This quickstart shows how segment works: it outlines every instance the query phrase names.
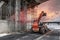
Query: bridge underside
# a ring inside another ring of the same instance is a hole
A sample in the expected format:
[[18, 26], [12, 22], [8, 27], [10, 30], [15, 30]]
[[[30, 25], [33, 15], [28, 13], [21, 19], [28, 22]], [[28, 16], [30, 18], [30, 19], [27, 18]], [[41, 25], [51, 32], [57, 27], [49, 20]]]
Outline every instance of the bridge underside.
[[[2, 19], [6, 19], [6, 15], [7, 16], [9, 17], [15, 14], [15, 9], [16, 3], [15, 5], [16, 1], [15, 3], [16, 0], [0, 0], [0, 1], [4, 1], [5, 2], [2, 6]], [[33, 8], [38, 5], [47, 1], [49, 0], [18, 0], [22, 3], [18, 4], [19, 6], [20, 4], [21, 8], [20, 10], [24, 10], [25, 4], [28, 10], [28, 8]], [[38, 3], [38, 1], [39, 1], [39, 2]], [[11, 8], [10, 9], [10, 7], [11, 7]], [[9, 15], [10, 16], [8, 16], [8, 15]]]

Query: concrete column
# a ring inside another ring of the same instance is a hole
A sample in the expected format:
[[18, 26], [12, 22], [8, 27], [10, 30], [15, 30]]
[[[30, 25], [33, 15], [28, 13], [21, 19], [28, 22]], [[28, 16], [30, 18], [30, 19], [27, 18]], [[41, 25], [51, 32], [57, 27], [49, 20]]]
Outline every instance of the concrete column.
[[18, 22], [19, 18], [20, 8], [20, 0], [16, 0], [15, 3], [16, 1], [15, 10], [15, 29], [17, 33], [18, 30]]

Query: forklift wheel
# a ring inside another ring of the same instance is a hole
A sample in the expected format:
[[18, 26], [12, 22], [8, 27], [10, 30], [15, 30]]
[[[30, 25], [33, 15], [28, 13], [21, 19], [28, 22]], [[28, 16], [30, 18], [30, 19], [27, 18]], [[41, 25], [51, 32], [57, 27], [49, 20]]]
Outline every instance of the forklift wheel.
[[47, 33], [46, 32], [44, 28], [40, 28], [39, 33], [43, 34]]

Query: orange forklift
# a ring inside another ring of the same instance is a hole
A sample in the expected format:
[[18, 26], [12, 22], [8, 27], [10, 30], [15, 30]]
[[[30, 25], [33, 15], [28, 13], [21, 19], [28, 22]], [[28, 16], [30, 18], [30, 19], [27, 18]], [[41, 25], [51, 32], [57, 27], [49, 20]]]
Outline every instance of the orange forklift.
[[45, 23], [40, 22], [41, 18], [44, 16], [46, 16], [46, 12], [45, 14], [44, 11], [42, 11], [39, 16], [38, 19], [34, 20], [31, 30], [33, 30], [31, 31], [36, 33], [37, 32], [43, 34], [49, 31], [50, 31], [48, 27], [47, 29], [47, 25], [45, 25]]

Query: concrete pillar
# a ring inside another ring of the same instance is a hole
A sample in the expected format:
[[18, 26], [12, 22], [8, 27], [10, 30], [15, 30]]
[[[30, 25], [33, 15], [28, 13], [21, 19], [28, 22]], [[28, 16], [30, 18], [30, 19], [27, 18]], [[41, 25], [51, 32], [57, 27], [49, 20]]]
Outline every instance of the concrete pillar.
[[20, 0], [16, 0], [15, 3], [16, 1], [15, 10], [15, 29], [17, 33], [18, 30], [18, 22], [19, 18], [20, 8]]

